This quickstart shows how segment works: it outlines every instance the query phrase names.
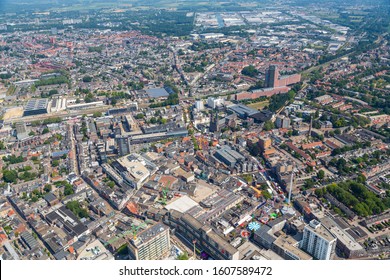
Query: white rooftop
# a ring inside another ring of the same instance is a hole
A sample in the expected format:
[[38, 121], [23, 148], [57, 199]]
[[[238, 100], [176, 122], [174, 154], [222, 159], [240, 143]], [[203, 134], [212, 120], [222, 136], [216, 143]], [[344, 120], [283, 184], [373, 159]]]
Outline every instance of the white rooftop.
[[169, 210], [173, 209], [178, 211], [182, 213], [184, 213], [186, 212], [193, 207], [198, 205], [198, 203], [193, 200], [189, 197], [185, 195], [174, 201], [165, 206], [166, 209]]

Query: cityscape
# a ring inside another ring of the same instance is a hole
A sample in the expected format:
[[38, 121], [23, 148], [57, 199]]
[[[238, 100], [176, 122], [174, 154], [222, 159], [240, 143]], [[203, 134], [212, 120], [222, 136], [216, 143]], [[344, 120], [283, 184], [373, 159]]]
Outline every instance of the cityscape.
[[228, 1], [162, 0], [80, 1], [19, 0], [0, 2], [0, 260], [381, 260], [390, 259], [390, 3], [386, 0], [312, 0], [236, 0]]

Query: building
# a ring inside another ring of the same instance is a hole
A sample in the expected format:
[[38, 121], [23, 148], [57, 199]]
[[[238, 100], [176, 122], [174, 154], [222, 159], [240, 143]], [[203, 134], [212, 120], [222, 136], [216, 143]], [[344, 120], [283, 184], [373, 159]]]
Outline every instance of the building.
[[290, 124], [291, 122], [290, 118], [286, 117], [287, 116], [279, 115], [281, 116], [277, 116], [276, 119], [275, 124], [277, 128], [288, 128], [286, 129], [290, 128]]
[[260, 137], [258, 142], [260, 147], [261, 151], [264, 151], [269, 149], [272, 148], [272, 142], [271, 138], [265, 137]]
[[311, 255], [316, 259], [323, 260], [327, 260], [331, 259], [334, 253], [336, 245], [337, 240], [335, 236], [318, 221], [314, 219], [310, 221], [309, 225], [306, 225], [303, 232], [303, 238], [301, 242], [301, 249], [302, 249]]
[[220, 236], [209, 226], [205, 225], [189, 214], [183, 214], [175, 210], [170, 210], [168, 213], [168, 219], [167, 223], [174, 229], [178, 237], [189, 246], [194, 246], [202, 252], [204, 252], [212, 258], [218, 260], [240, 260], [240, 254], [238, 250]]
[[23, 139], [28, 137], [27, 128], [25, 123], [23, 122], [16, 122], [15, 125], [16, 135], [19, 140]]
[[265, 87], [267, 88], [271, 88], [278, 87], [279, 73], [279, 71], [276, 65], [271, 65], [267, 71], [266, 70], [265, 79]]
[[195, 108], [200, 111], [203, 110], [204, 110], [204, 105], [203, 100], [199, 100], [195, 101]]
[[281, 235], [283, 236], [279, 236], [273, 243], [272, 246], [272, 250], [282, 257], [287, 260], [309, 260], [313, 259], [312, 257], [303, 251], [298, 247], [299, 242], [290, 236], [285, 235]]
[[350, 233], [354, 232], [350, 230], [348, 231], [342, 228], [336, 221], [329, 217], [320, 218], [321, 223], [335, 236], [336, 236], [337, 240], [336, 246], [339, 251], [343, 253], [345, 257], [349, 258], [360, 257], [365, 255], [365, 251], [362, 245], [359, 244]]
[[229, 167], [232, 168], [237, 164], [235, 163], [243, 162], [245, 159], [245, 157], [238, 152], [232, 149], [228, 146], [224, 146], [214, 154], [215, 158], [222, 162]]
[[212, 111], [210, 116], [210, 120], [209, 131], [212, 132], [219, 132], [220, 128], [220, 126], [218, 112], [216, 112]]
[[147, 179], [157, 171], [157, 166], [145, 158], [138, 154], [133, 153], [129, 155], [119, 158], [112, 163], [112, 168], [107, 168], [108, 166], [102, 167], [107, 171], [105, 172], [112, 171], [108, 173], [114, 180], [120, 184], [123, 183], [133, 188], [137, 188], [138, 189], [145, 183]]
[[115, 138], [118, 149], [118, 152], [119, 156], [124, 156], [130, 154], [131, 149], [130, 140], [128, 137], [122, 137], [120, 136]]
[[44, 114], [48, 113], [47, 109], [48, 105], [48, 99], [32, 99], [28, 101], [24, 109], [24, 113], [23, 116], [30, 116], [35, 115]]
[[89, 232], [88, 228], [83, 224], [80, 221], [73, 213], [73, 212], [68, 209], [64, 205], [44, 216], [49, 225], [55, 225], [64, 230], [68, 234], [73, 237], [77, 238], [77, 239], [84, 235], [88, 234]]
[[280, 76], [278, 67], [275, 65], [271, 65], [267, 71], [266, 70], [265, 79], [265, 87], [268, 88], [272, 88], [285, 87], [292, 84], [299, 83], [301, 79], [301, 75], [299, 74], [290, 75], [284, 76]]
[[137, 260], [157, 260], [163, 258], [170, 250], [170, 237], [169, 228], [162, 223], [158, 223], [136, 235], [129, 241], [128, 246], [130, 253], [130, 258]]
[[213, 109], [214, 109], [223, 105], [224, 104], [224, 100], [221, 98], [208, 97], [207, 102], [208, 107], [212, 108]]

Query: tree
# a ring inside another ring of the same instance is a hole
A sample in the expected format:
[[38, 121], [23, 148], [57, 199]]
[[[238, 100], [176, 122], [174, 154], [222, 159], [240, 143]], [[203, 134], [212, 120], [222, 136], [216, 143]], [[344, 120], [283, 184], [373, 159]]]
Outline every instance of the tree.
[[144, 118], [144, 114], [143, 113], [139, 113], [136, 115], [135, 116], [136, 119], [140, 119]]
[[102, 117], [102, 113], [100, 112], [94, 112], [93, 115], [94, 118], [101, 117]]
[[185, 252], [177, 256], [176, 260], [188, 260], [189, 259], [188, 254], [189, 253]]
[[53, 160], [52, 162], [52, 166], [55, 167], [57, 167], [59, 165], [59, 161], [57, 160]]
[[322, 169], [318, 171], [317, 176], [318, 179], [323, 179], [325, 177], [325, 173]]
[[249, 65], [249, 66], [243, 68], [241, 72], [241, 74], [252, 77], [254, 77], [258, 75], [258, 71], [253, 65]]
[[261, 192], [263, 193], [262, 194], [265, 199], [271, 199], [272, 197], [272, 195], [267, 191], [269, 190], [265, 190]]
[[51, 191], [52, 190], [52, 186], [50, 184], [46, 184], [44, 188], [44, 191], [47, 193]]
[[73, 194], [74, 192], [72, 185], [66, 182], [65, 185], [64, 191], [64, 195], [67, 196]]
[[84, 76], [83, 78], [83, 82], [88, 83], [92, 81], [92, 77], [90, 76]]
[[71, 211], [77, 216], [80, 218], [85, 218], [89, 217], [88, 212], [86, 209], [82, 208], [79, 202], [77, 201], [71, 201], [66, 204], [66, 207]]
[[90, 103], [94, 101], [95, 100], [93, 95], [92, 93], [88, 93], [84, 99], [84, 100], [86, 103]]
[[44, 134], [49, 133], [49, 129], [47, 127], [42, 130], [42, 134]]
[[16, 183], [18, 178], [18, 176], [17, 171], [13, 170], [4, 170], [3, 173], [3, 180], [8, 183]]
[[264, 130], [268, 131], [274, 129], [274, 123], [270, 120], [269, 120], [265, 122], [264, 125]]

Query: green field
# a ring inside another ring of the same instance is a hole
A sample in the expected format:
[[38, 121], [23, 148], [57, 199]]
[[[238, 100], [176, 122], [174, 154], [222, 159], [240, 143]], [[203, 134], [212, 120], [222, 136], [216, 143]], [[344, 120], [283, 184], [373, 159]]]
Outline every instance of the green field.
[[269, 105], [269, 101], [260, 101], [262, 102], [251, 103], [253, 104], [248, 104], [247, 106], [253, 109], [260, 110], [264, 108], [264, 107]]

